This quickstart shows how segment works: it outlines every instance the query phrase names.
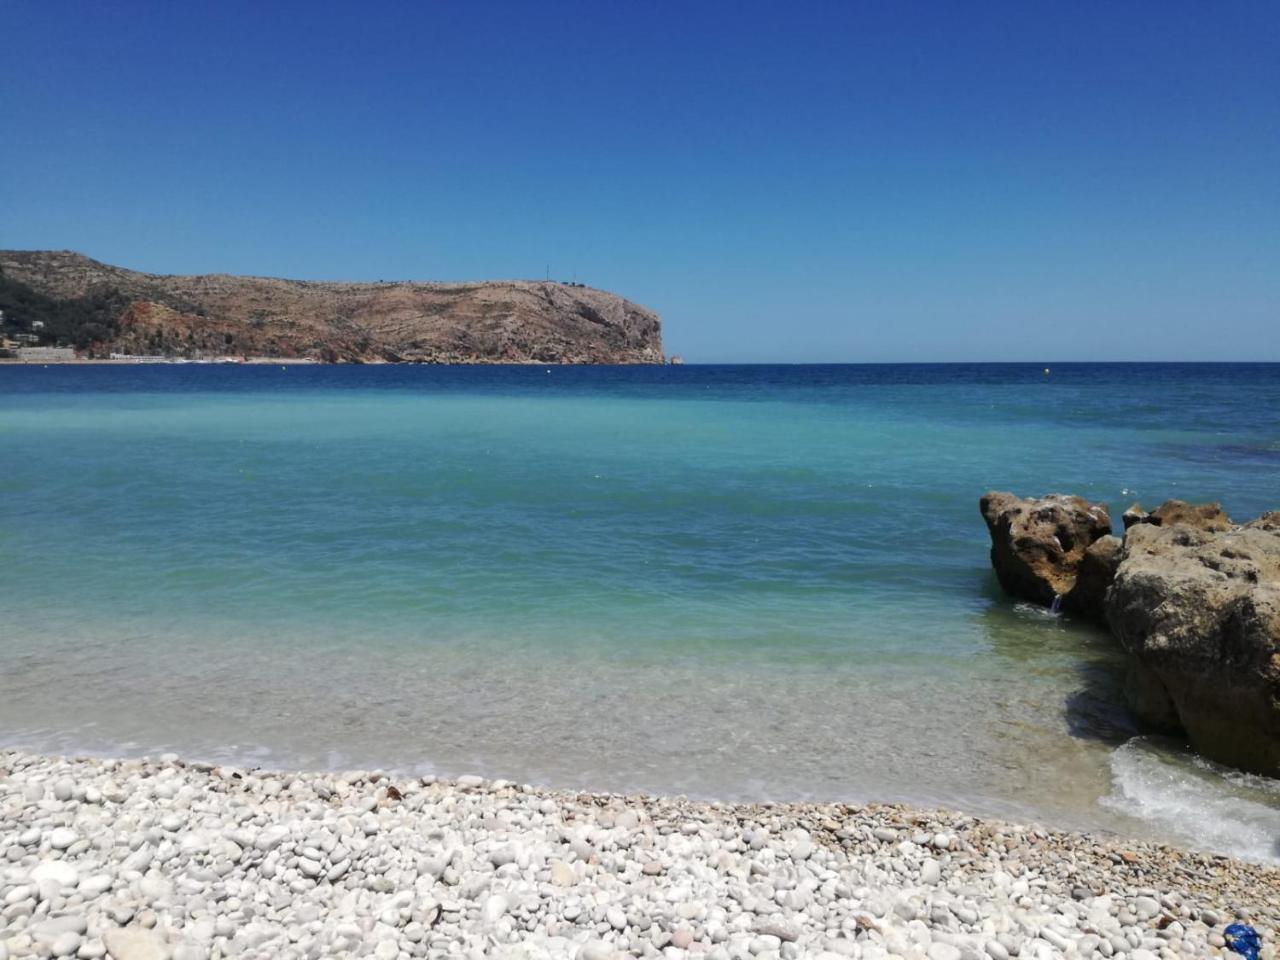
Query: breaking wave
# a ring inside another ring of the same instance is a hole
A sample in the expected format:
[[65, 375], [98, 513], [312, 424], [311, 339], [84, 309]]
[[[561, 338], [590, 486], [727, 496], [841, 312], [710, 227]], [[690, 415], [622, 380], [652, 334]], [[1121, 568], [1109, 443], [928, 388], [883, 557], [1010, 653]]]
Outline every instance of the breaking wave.
[[1115, 750], [1110, 759], [1113, 787], [1111, 794], [1101, 800], [1102, 805], [1150, 823], [1162, 834], [1174, 834], [1189, 846], [1259, 862], [1280, 863], [1280, 781], [1242, 773], [1209, 762], [1174, 743], [1156, 738], [1136, 737]]

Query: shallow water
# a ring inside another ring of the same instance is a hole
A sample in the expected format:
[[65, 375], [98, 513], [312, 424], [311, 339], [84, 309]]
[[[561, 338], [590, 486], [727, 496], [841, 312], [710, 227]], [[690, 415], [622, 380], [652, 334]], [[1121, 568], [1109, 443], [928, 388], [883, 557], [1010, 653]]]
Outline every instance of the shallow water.
[[1070, 491], [1110, 502], [1115, 518], [1132, 500], [1219, 499], [1238, 518], [1276, 507], [1280, 414], [1280, 366], [1064, 365], [961, 366], [589, 368], [0, 367], [0, 736], [25, 748], [135, 753], [165, 751], [281, 766], [366, 766], [491, 774], [563, 786], [672, 792], [727, 798], [906, 800], [1074, 826], [1152, 835], [1257, 858], [1280, 857], [1280, 793], [1201, 764], [1174, 745], [1140, 740], [1118, 698], [1116, 650], [1104, 634], [1002, 598], [990, 573], [977, 498], [985, 490]]

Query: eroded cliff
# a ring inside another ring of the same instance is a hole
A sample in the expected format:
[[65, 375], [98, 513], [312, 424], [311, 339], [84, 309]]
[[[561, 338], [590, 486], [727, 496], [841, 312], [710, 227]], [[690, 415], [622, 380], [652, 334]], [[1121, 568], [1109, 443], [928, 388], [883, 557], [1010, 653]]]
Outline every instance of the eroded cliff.
[[325, 282], [222, 275], [175, 276], [148, 274], [104, 264], [73, 252], [0, 251], [0, 277], [9, 321], [21, 324], [38, 314], [52, 318], [40, 331], [91, 352], [196, 356], [245, 355], [312, 358], [331, 361], [615, 363], [662, 363], [661, 320], [654, 312], [609, 292], [554, 281], [416, 282]]

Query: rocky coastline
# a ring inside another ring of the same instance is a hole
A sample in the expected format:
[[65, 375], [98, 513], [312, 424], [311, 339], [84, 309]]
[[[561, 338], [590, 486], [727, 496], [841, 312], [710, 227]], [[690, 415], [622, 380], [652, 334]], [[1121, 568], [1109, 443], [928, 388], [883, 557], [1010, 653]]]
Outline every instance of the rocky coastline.
[[1172, 499], [1149, 513], [1136, 503], [1123, 513], [1124, 538], [1113, 536], [1107, 505], [1064, 494], [1028, 499], [994, 491], [981, 498], [980, 508], [992, 540], [991, 560], [1003, 589], [1012, 595], [1079, 615], [1108, 626], [1129, 659], [1126, 696], [1137, 717], [1153, 730], [1184, 733], [1199, 753], [1220, 763], [1273, 778], [1280, 777], [1280, 512], [1270, 512], [1248, 523], [1235, 524], [1219, 504], [1191, 504]]
[[79, 357], [148, 357], [198, 359], [258, 357], [340, 363], [518, 364], [662, 364], [664, 360], [660, 318], [652, 311], [621, 296], [574, 282], [517, 280], [462, 282], [324, 282], [216, 274], [189, 276], [151, 274], [105, 264], [71, 251], [0, 251], [0, 348], [6, 334], [40, 336], [42, 344], [74, 346]]
[[682, 799], [560, 792], [467, 776], [452, 782], [364, 773], [273, 773], [184, 762], [170, 755], [156, 760], [63, 759], [0, 752], [0, 960], [33, 957], [195, 960], [218, 958], [421, 957], [662, 957], [952, 960], [1121, 956], [1134, 958], [1234, 956], [1225, 948], [1225, 925], [1243, 919], [1262, 933], [1266, 958], [1280, 926], [1280, 870], [1148, 843], [1064, 833], [900, 806], [700, 803]]

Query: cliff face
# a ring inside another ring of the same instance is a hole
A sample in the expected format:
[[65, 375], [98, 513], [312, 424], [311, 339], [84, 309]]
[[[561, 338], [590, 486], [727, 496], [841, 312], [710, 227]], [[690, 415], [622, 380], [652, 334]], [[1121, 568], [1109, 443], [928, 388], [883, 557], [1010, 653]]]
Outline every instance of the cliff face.
[[662, 363], [661, 322], [654, 312], [608, 292], [556, 282], [494, 281], [471, 283], [403, 282], [350, 283], [302, 281], [223, 275], [171, 276], [148, 274], [103, 264], [73, 252], [0, 251], [0, 275], [11, 320], [27, 305], [31, 311], [45, 310], [64, 323], [59, 335], [97, 353], [164, 354], [179, 356], [251, 355], [345, 361], [612, 363]]

